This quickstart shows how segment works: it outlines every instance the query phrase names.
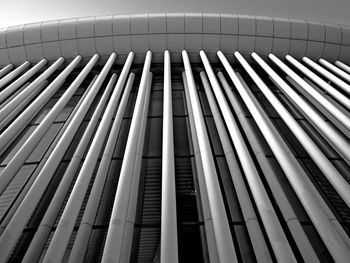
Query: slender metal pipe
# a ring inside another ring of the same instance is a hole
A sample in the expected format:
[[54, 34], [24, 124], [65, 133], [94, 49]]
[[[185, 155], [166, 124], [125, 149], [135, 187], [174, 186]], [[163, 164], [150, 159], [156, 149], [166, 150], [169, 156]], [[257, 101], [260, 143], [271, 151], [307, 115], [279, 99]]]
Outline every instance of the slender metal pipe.
[[215, 96], [211, 90], [209, 82], [205, 72], [201, 72], [200, 75], [209, 104], [219, 136], [223, 149], [232, 180], [239, 202], [253, 248], [256, 258], [261, 262], [271, 262], [272, 260], [262, 232], [255, 212], [240, 170], [229, 138], [217, 104], [215, 100]]
[[[24, 97], [22, 101], [19, 102], [18, 106], [8, 113], [5, 117], [0, 124], [0, 130], [1, 130], [5, 131], [8, 127], [10, 123], [15, 121], [16, 117], [27, 107], [28, 107], [34, 98], [38, 96], [39, 92], [43, 90], [47, 85], [49, 82], [45, 80], [39, 84], [33, 92], [26, 97]], [[25, 127], [26, 127], [24, 122], [21, 129], [17, 131], [19, 132], [11, 136], [13, 137], [9, 139], [6, 145], [0, 150], [0, 154], [4, 152], [13, 141]], [[56, 84], [59, 86], [63, 85], [64, 80], [59, 83]], [[11, 101], [8, 103], [11, 103], [12, 99]], [[32, 117], [36, 115], [34, 114]]]
[[[340, 236], [327, 219], [324, 211], [311, 193], [305, 189], [305, 181], [299, 177], [299, 170], [301, 167], [292, 162], [287, 151], [285, 149], [277, 139], [269, 125], [263, 117], [238, 79], [235, 75], [231, 67], [228, 67], [228, 62], [221, 52], [220, 57], [227, 67], [228, 72], [253, 116], [276, 158], [297, 194], [303, 204], [320, 235], [335, 261], [340, 262], [346, 262], [346, 258], [349, 258], [350, 252], [342, 241]], [[255, 72], [239, 52], [235, 51], [235, 56], [270, 102], [290, 129], [293, 127], [300, 127], [295, 120]], [[307, 134], [302, 131], [301, 134], [307, 138]]]
[[[93, 79], [88, 86], [80, 99], [67, 119], [57, 135], [43, 157], [33, 173], [29, 178], [24, 187], [16, 197], [12, 203], [9, 210], [6, 213], [6, 217], [1, 220], [0, 231], [0, 235], [6, 227], [9, 221], [10, 221], [23, 200], [39, 174], [41, 170], [44, 166], [49, 157], [57, 145], [62, 136], [70, 124], [75, 114], [81, 106], [94, 83], [97, 78], [96, 74]], [[75, 160], [73, 159], [70, 164]], [[30, 262], [35, 262], [36, 260]]]
[[[319, 112], [312, 107], [285, 82], [280, 76], [269, 67], [267, 63], [260, 58], [256, 53], [252, 53], [252, 56], [258, 63], [271, 77], [276, 83], [278, 88], [282, 90], [295, 104], [300, 111], [309, 118], [310, 121], [327, 140], [340, 155], [350, 164], [350, 141], [342, 134], [337, 130], [328, 122], [325, 121]], [[284, 66], [280, 60], [275, 57], [270, 57], [278, 66], [282, 68]], [[293, 58], [289, 57], [287, 60], [295, 62]], [[292, 73], [288, 71], [288, 75], [295, 77]], [[350, 124], [350, 118], [349, 121]]]
[[0, 105], [0, 110], [4, 107], [14, 98], [21, 92], [29, 85], [32, 83], [30, 82], [28, 82], [24, 84], [12, 94], [2, 103]]
[[[240, 132], [232, 113], [224, 96], [220, 86], [210, 65], [210, 63], [203, 49], [200, 53], [201, 58], [207, 73], [215, 95], [219, 104], [232, 140], [238, 154], [239, 158], [258, 210], [265, 228], [277, 261], [288, 262], [295, 262], [296, 260], [290, 246], [272, 206], [251, 156]], [[218, 50], [218, 55], [228, 73], [230, 74], [227, 68], [231, 68], [227, 60], [223, 60], [223, 54]]]
[[0, 79], [2, 78], [11, 71], [14, 67], [14, 65], [12, 64], [8, 64], [8, 65], [1, 69], [0, 72]]
[[329, 94], [335, 99], [343, 106], [347, 109], [349, 110], [350, 108], [350, 99], [345, 96], [340, 92], [325, 81], [310, 70], [291, 56], [287, 54], [286, 58], [287, 60], [301, 71], [308, 77], [321, 87], [321, 88]]
[[[287, 75], [285, 78], [287, 82], [289, 82], [288, 86], [289, 85], [304, 97], [306, 101], [307, 101], [320, 112], [323, 116], [323, 118], [327, 119], [345, 136], [350, 139], [350, 130], [343, 126], [343, 124], [341, 123], [336, 119], [320, 104], [301, 87], [294, 79]], [[346, 112], [348, 111], [340, 105], [334, 100], [328, 96], [327, 100], [329, 101], [342, 112], [350, 117], [350, 113]], [[323, 95], [323, 91], [314, 83], [312, 81], [305, 77], [304, 79], [307, 84], [309, 85], [320, 94]], [[307, 114], [305, 117], [308, 118]], [[297, 104], [296, 107], [298, 108]]]
[[17, 77], [18, 76], [25, 70], [29, 67], [31, 63], [27, 61], [26, 61], [18, 67], [8, 74], [1, 79], [0, 80], [0, 90], [7, 84]]
[[302, 60], [308, 65], [335, 84], [340, 88], [348, 95], [350, 95], [350, 85], [345, 82], [334, 75], [310, 59], [304, 56]]
[[148, 88], [148, 77], [150, 69], [152, 53], [149, 50], [146, 55], [139, 88], [132, 120], [127, 141], [117, 189], [113, 207], [103, 254], [102, 261], [109, 262], [119, 262], [122, 251], [121, 250], [122, 248], [128, 207], [129, 201], [129, 197], [132, 181], [132, 176], [134, 168], [134, 159], [137, 152], [138, 140], [140, 130], [144, 101]]
[[182, 54], [186, 75], [188, 87], [188, 91], [190, 98], [199, 146], [203, 168], [205, 181], [206, 184], [213, 223], [215, 236], [217, 245], [220, 262], [237, 262], [237, 258], [229, 225], [220, 189], [219, 183], [208, 136], [201, 107], [199, 101], [198, 95], [196, 92], [196, 88], [187, 51], [183, 50]]
[[[51, 241], [49, 245], [43, 261], [46, 262], [61, 262], [63, 258], [68, 243], [85, 196], [93, 174], [101, 150], [107, 134], [108, 133], [113, 114], [119, 101], [119, 97], [123, 88], [114, 89], [101, 121], [95, 134], [92, 142], [74, 185], [67, 202], [62, 215], [59, 221]], [[109, 90], [113, 87], [117, 79], [117, 75], [113, 74], [108, 84], [106, 89]]]
[[[44, 258], [44, 261], [55, 262], [61, 262], [65, 253], [66, 248], [80, 210], [90, 182], [92, 178], [95, 167], [99, 157], [111, 124], [113, 116], [118, 105], [127, 77], [131, 65], [133, 60], [134, 52], [130, 52], [121, 74], [110, 98], [101, 121], [96, 132], [83, 164], [68, 200], [53, 237]], [[113, 74], [106, 88], [109, 89], [115, 84], [117, 78], [116, 74]]]
[[336, 61], [335, 64], [340, 68], [349, 74], [350, 74], [350, 67], [344, 63], [340, 61]]
[[196, 175], [197, 176], [193, 178], [198, 180], [198, 185], [200, 193], [200, 198], [201, 206], [199, 209], [201, 210], [203, 217], [202, 221], [204, 222], [205, 229], [202, 235], [202, 240], [203, 251], [208, 251], [208, 256], [209, 262], [219, 262], [218, 250], [216, 241], [214, 231], [208, 196], [207, 189], [204, 177], [204, 172], [200, 154], [199, 145], [195, 126], [193, 113], [189, 95], [187, 80], [185, 71], [183, 71], [182, 76], [185, 98], [189, 123], [189, 132], [191, 136], [192, 142], [193, 151], [195, 160], [195, 167], [191, 168], [195, 171]]
[[[40, 87], [40, 84], [45, 80], [64, 63], [64, 58], [61, 57], [36, 79], [25, 89], [9, 103], [3, 108], [0, 111], [0, 121], [3, 121], [9, 113], [15, 109], [23, 100], [32, 94], [37, 94], [38, 90], [38, 87]], [[0, 146], [0, 150], [2, 147], [4, 146]]]
[[171, 70], [170, 53], [168, 50], [164, 52], [164, 90], [163, 115], [162, 166], [162, 188], [161, 211], [161, 253], [160, 251], [161, 262], [178, 262], [178, 252], [177, 225], [176, 204], [175, 177], [174, 145], [173, 130], [172, 92], [171, 79]]
[[135, 75], [134, 73], [130, 73], [118, 110], [115, 116], [115, 119], [108, 138], [96, 176], [85, 210], [83, 217], [81, 221], [77, 235], [69, 258], [69, 262], [74, 263], [83, 262], [85, 252], [87, 248], [89, 238], [96, 215], [98, 211], [98, 206], [102, 196], [103, 187], [104, 187], [114, 150], [117, 140], [130, 93], [133, 83]]
[[350, 82], [350, 74], [347, 73], [335, 66], [329, 62], [322, 58], [320, 58], [319, 61], [319, 63], [325, 67], [329, 70], [330, 70], [334, 73], [341, 77], [347, 81]]
[[[299, 76], [279, 59], [274, 55], [270, 53], [269, 58], [289, 76], [295, 81], [313, 98], [320, 104], [336, 119], [345, 127], [350, 130], [350, 118], [324, 97], [320, 94], [314, 89], [304, 80]], [[304, 57], [303, 60], [305, 61], [309, 61], [309, 59]], [[290, 61], [292, 61], [291, 59], [290, 57]], [[312, 61], [310, 60], [313, 63]]]
[[[0, 148], [4, 149], [4, 147], [9, 145], [8, 143], [14, 135], [19, 133], [31, 120], [36, 114], [59, 88], [67, 77], [80, 62], [82, 58], [81, 56], [77, 56], [66, 68], [25, 110], [0, 136]], [[0, 195], [1, 195], [33, 150], [49, 128], [59, 112], [59, 111], [48, 121], [43, 121], [39, 128], [31, 135], [1, 173], [0, 176]], [[80, 83], [81, 83], [83, 79], [79, 79]], [[51, 117], [50, 114], [47, 116]], [[86, 72], [86, 76], [88, 72]]]
[[[73, 155], [66, 170], [45, 214], [39, 225], [34, 237], [31, 242], [22, 261], [30, 263], [38, 261], [47, 240], [50, 234], [62, 205], [69, 190], [71, 184], [80, 166], [81, 161], [87, 148], [88, 147], [102, 113], [104, 109], [112, 91], [112, 85], [110, 89], [106, 89], [98, 103], [91, 118]], [[91, 88], [97, 77], [96, 75], [84, 94], [85, 96], [90, 88]], [[84, 101], [83, 97], [80, 101]]]
[[[288, 205], [288, 201], [284, 202], [285, 191], [280, 188], [277, 178], [280, 174], [274, 168], [270, 166], [267, 157], [261, 152], [264, 152], [264, 148], [260, 147], [259, 139], [256, 134], [254, 129], [250, 129], [250, 124], [247, 120], [245, 111], [242, 107], [240, 102], [237, 98], [238, 95], [234, 94], [231, 89], [222, 73], [219, 72], [218, 74], [224, 88], [227, 96], [240, 121], [246, 135], [261, 167], [267, 178], [267, 182], [270, 184], [270, 188], [276, 197], [275, 198], [278, 203], [287, 223], [291, 230], [291, 232], [297, 243], [298, 247], [302, 253], [306, 252], [311, 254], [313, 250], [307, 251], [309, 247], [308, 241], [303, 240], [303, 233], [297, 234], [298, 228], [295, 223], [299, 222], [296, 215], [293, 211], [292, 207]], [[297, 159], [274, 125], [271, 122], [262, 108], [259, 104], [254, 96], [251, 96], [260, 111], [270, 125], [271, 130], [273, 131], [277, 139], [288, 154], [289, 158], [299, 167], [298, 174], [306, 182], [309, 191], [313, 194], [317, 201], [324, 210], [327, 217], [330, 222], [335, 228], [350, 249], [350, 240], [349, 238], [331, 210], [303, 168], [301, 168]], [[238, 72], [235, 73], [250, 95], [251, 92]], [[254, 135], [255, 139], [251, 140]], [[307, 260], [312, 262], [315, 260]], [[299, 247], [304, 246], [303, 249]]]
[[[9, 179], [14, 176], [40, 141], [56, 118], [69, 101], [98, 60], [99, 56], [96, 54], [91, 59], [67, 90], [51, 110], [44, 118], [39, 125], [7, 165]], [[35, 115], [33, 112], [38, 111], [36, 108], [44, 105], [44, 101], [47, 101], [56, 91], [60, 85], [54, 86], [55, 85], [50, 85], [9, 127], [0, 136], [0, 145], [3, 137], [9, 137], [13, 134], [17, 134], [21, 127], [31, 120], [31, 117]], [[80, 62], [81, 58], [80, 56], [76, 58], [76, 62], [71, 64], [71, 70]], [[0, 183], [0, 195], [3, 190], [3, 185], [7, 181], [5, 180]], [[66, 73], [61, 78], [63, 82], [66, 78]], [[54, 88], [49, 93], [47, 92], [50, 88]], [[38, 105], [36, 107], [32, 107], [33, 103]], [[2, 174], [1, 172], [0, 179]], [[69, 74], [68, 70], [67, 74]]]
[[67, 129], [41, 171], [18, 209], [8, 224], [5, 230], [0, 237], [0, 247], [2, 252], [0, 255], [0, 262], [6, 261], [18, 239], [22, 233], [26, 224], [30, 218], [42, 196], [59, 164], [62, 159], [90, 106], [101, 86], [114, 62], [116, 58], [116, 54], [112, 53], [90, 91], [83, 103], [75, 115]]
[[134, 232], [135, 223], [137, 208], [140, 179], [142, 161], [143, 149], [144, 145], [145, 135], [147, 120], [147, 116], [149, 109], [150, 97], [152, 82], [153, 75], [150, 71], [148, 74], [148, 86], [142, 113], [141, 124], [137, 141], [137, 149], [136, 154], [134, 160], [134, 168], [133, 170], [131, 187], [129, 195], [128, 209], [127, 214], [124, 233], [123, 236], [121, 253], [120, 258], [120, 262], [130, 262]]
[[46, 59], [43, 59], [35, 65], [19, 78], [3, 90], [0, 93], [0, 104], [2, 103], [13, 93], [21, 86], [27, 81], [35, 74], [45, 65], [46, 65], [47, 61]]

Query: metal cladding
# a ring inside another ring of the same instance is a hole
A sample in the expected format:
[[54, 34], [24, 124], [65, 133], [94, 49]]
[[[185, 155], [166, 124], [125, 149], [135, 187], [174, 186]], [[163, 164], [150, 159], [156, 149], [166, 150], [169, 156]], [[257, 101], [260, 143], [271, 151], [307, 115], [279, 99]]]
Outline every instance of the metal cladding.
[[213, 14], [135, 14], [53, 21], [8, 28], [0, 33], [0, 262], [296, 262], [347, 262], [350, 257], [350, 27], [284, 19]]

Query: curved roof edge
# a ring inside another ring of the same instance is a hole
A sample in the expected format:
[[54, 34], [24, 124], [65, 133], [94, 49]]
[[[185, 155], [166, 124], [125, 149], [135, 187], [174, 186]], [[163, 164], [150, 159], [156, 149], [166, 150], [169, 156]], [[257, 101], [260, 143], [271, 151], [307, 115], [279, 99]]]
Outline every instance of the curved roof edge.
[[154, 51], [154, 60], [161, 60], [163, 51], [167, 49], [180, 58], [180, 52], [185, 49], [196, 58], [198, 52], [202, 49], [214, 58], [216, 52], [220, 50], [227, 54], [231, 54], [237, 50], [247, 55], [254, 51], [263, 56], [273, 53], [278, 56], [283, 57], [288, 54], [298, 58], [306, 56], [312, 59], [324, 58], [331, 61], [340, 60], [350, 64], [350, 26], [284, 18], [263, 17], [227, 14], [205, 13], [147, 13], [143, 14], [113, 15], [58, 20], [22, 25], [0, 29], [0, 67], [11, 63], [17, 65], [25, 61], [36, 62], [43, 58], [53, 61], [62, 56], [69, 60], [80, 54], [86, 59], [97, 53], [103, 57], [115, 52], [122, 58], [132, 50], [141, 56], [148, 50]]

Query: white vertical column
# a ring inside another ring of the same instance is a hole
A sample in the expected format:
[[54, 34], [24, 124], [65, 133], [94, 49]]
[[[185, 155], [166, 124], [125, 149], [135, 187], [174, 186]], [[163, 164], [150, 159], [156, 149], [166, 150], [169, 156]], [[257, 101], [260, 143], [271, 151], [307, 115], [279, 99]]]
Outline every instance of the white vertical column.
[[88, 245], [89, 238], [96, 215], [98, 211], [98, 207], [102, 196], [103, 190], [110, 166], [113, 154], [117, 141], [118, 136], [129, 97], [130, 91], [131, 91], [134, 79], [134, 73], [130, 73], [125, 89], [112, 126], [101, 160], [91, 192], [82, 218], [72, 251], [69, 258], [69, 262], [74, 263], [83, 262], [86, 249]]
[[350, 82], [350, 74], [347, 73], [335, 66], [329, 62], [322, 58], [320, 58], [319, 61], [319, 63], [336, 74], [344, 79], [349, 82]]
[[347, 109], [350, 110], [350, 99], [348, 98], [321, 78], [314, 73], [298, 61], [288, 54], [286, 57], [287, 60], [301, 71], [308, 77], [313, 81], [316, 83], [325, 91], [335, 99], [343, 106]]
[[147, 92], [149, 88], [148, 81], [152, 55], [151, 51], [147, 51], [139, 88], [132, 120], [127, 141], [117, 189], [115, 197], [106, 240], [102, 260], [104, 262], [120, 262], [120, 258], [122, 253], [122, 249], [128, 208], [130, 196], [129, 197], [132, 183], [132, 176], [134, 168], [134, 162], [137, 151], [138, 141], [145, 99]]
[[164, 52], [164, 87], [163, 118], [163, 126], [162, 159], [162, 188], [161, 211], [161, 253], [160, 251], [161, 262], [178, 262], [177, 216], [176, 211], [175, 171], [174, 150], [173, 125], [172, 97], [170, 53], [168, 50]]
[[[0, 195], [5, 188], [38, 144], [58, 115], [65, 106], [96, 63], [99, 56], [95, 55], [86, 66], [69, 87], [65, 93], [41, 122], [39, 125], [7, 165], [0, 175], [1, 182], [0, 185]], [[68, 68], [67, 72], [63, 72], [57, 77], [57, 81], [55, 81], [39, 96], [32, 103], [0, 136], [0, 143], [8, 139], [11, 135], [15, 134], [33, 118], [35, 114], [56, 91], [60, 86], [58, 84], [65, 80], [67, 76], [76, 66], [80, 62], [81, 58], [79, 55], [76, 59], [75, 63], [72, 62]]]
[[30, 69], [24, 74], [11, 84], [3, 90], [0, 93], [0, 104], [2, 103], [13, 93], [22, 85], [27, 81], [35, 74], [45, 65], [46, 65], [47, 61], [46, 59], [43, 59], [40, 61], [34, 66]]
[[344, 63], [340, 61], [336, 61], [335, 64], [340, 68], [349, 74], [350, 74], [350, 67]]
[[182, 77], [186, 103], [189, 123], [189, 133], [191, 136], [195, 163], [195, 167], [192, 167], [196, 174], [200, 194], [201, 210], [203, 217], [202, 221], [204, 222], [204, 229], [200, 229], [202, 238], [202, 245], [208, 252], [208, 256], [209, 262], [219, 262], [217, 243], [215, 237], [213, 224], [208, 195], [207, 189], [204, 177], [204, 173], [199, 148], [198, 140], [195, 126], [194, 119], [188, 88], [187, 80], [185, 71], [182, 72]]
[[120, 262], [129, 262], [130, 260], [133, 238], [138, 198], [140, 179], [142, 160], [147, 120], [147, 116], [149, 108], [151, 90], [153, 74], [150, 71], [148, 74], [148, 85], [142, 112], [141, 123], [139, 131], [139, 135], [137, 141], [137, 149], [134, 160], [134, 167], [132, 175], [132, 181], [130, 191], [129, 198], [125, 228], [123, 236], [122, 245], [122, 250], [120, 258]]
[[116, 54], [112, 53], [98, 77], [94, 83], [91, 89], [76, 113], [67, 129], [65, 131], [57, 145], [37, 177], [35, 181], [18, 209], [8, 224], [5, 230], [0, 237], [0, 245], [1, 251], [0, 258], [0, 262], [6, 261], [10, 255], [12, 250], [23, 231], [25, 226], [34, 212], [36, 207], [47, 187], [58, 166], [75, 135], [75, 134], [101, 86], [114, 62], [116, 58]]
[[11, 71], [14, 67], [14, 65], [12, 64], [8, 64], [8, 65], [1, 69], [0, 72], [0, 79], [2, 78]]
[[[97, 125], [103, 111], [110, 95], [112, 89], [108, 90], [105, 90], [95, 109], [93, 114], [85, 130], [73, 155], [65, 172], [49, 205], [27, 250], [22, 262], [37, 262], [39, 259], [46, 242], [51, 232], [51, 230], [56, 220], [58, 214], [75, 176], [80, 165], [82, 159]], [[86, 95], [93, 84], [97, 77], [96, 75], [84, 95]], [[80, 101], [80, 102], [84, 100], [83, 96]], [[75, 106], [79, 108], [79, 105]]]
[[306, 57], [303, 57], [303, 62], [304, 62], [315, 70], [329, 80], [335, 84], [340, 88], [348, 95], [350, 95], [350, 85], [345, 82], [334, 75], [310, 59]]
[[0, 80], [0, 89], [4, 87], [7, 84], [14, 79], [30, 66], [31, 63], [27, 61], [26, 61], [18, 67], [8, 74], [1, 79]]
[[236, 262], [237, 258], [229, 225], [222, 197], [215, 165], [205, 124], [198, 97], [190, 63], [187, 51], [183, 50], [182, 55], [184, 63], [189, 93], [194, 119], [199, 146], [207, 189], [215, 234], [220, 262]]
[[[260, 112], [257, 108], [240, 82], [233, 74], [232, 68], [228, 68], [230, 77], [235, 84], [243, 99], [246, 103], [259, 127], [280, 165], [300, 199], [308, 213], [310, 218], [313, 222], [320, 235], [336, 262], [347, 262], [346, 258], [350, 258], [350, 252], [335, 229], [332, 226], [328, 220], [324, 211], [311, 193], [305, 187], [305, 181], [299, 177], [299, 173], [300, 166], [297, 166], [291, 159], [283, 146], [277, 139], [266, 120], [262, 117]], [[303, 134], [300, 127], [295, 120], [279, 101], [245, 60], [240, 53], [236, 51], [235, 54], [236, 57], [278, 113], [285, 122], [289, 128], [295, 127], [299, 130], [299, 134], [302, 134], [304, 138], [308, 138], [307, 134]], [[219, 58], [227, 64], [227, 60], [222, 56]], [[308, 201], [305, 200], [307, 197]]]
[[59, 132], [46, 152], [42, 159], [29, 179], [20, 193], [13, 202], [6, 213], [6, 216], [2, 220], [0, 227], [0, 236], [4, 230], [7, 226], [8, 222], [11, 220], [17, 209], [21, 205], [22, 201], [35, 181], [41, 170], [44, 166], [46, 162], [57, 145], [57, 144], [70, 124], [73, 118], [83, 102], [85, 98], [89, 92], [93, 84], [97, 78], [96, 74], [93, 79], [88, 86], [85, 91], [83, 95], [75, 106], [71, 113], [61, 128]]
[[[37, 78], [28, 86], [20, 93], [14, 98], [4, 107], [0, 110], [0, 121], [3, 122], [10, 113], [14, 110], [20, 105], [22, 101], [29, 97], [33, 97], [41, 90], [42, 86], [40, 86], [43, 81], [44, 81], [55, 71], [63, 64], [64, 60], [65, 59], [61, 57]], [[3, 148], [3, 143], [0, 147], [1, 148]], [[3, 126], [3, 123], [0, 124]]]
[[218, 133], [232, 180], [239, 202], [247, 229], [256, 258], [261, 262], [271, 262], [272, 260], [262, 232], [255, 212], [245, 184], [243, 178], [243, 176], [240, 170], [230, 141], [219, 109], [212, 91], [206, 74], [202, 71], [200, 74], [206, 95]]
[[[215, 95], [223, 115], [232, 140], [235, 147], [248, 183], [259, 213], [277, 260], [283, 262], [296, 262], [295, 258], [291, 248], [282, 228], [264, 187], [257, 170], [246, 145], [244, 142], [242, 135], [237, 125], [219, 84], [211, 67], [208, 59], [204, 51], [200, 51], [200, 55], [213, 89]], [[223, 60], [223, 55], [221, 51], [218, 51], [219, 58], [230, 75], [230, 69], [232, 69], [227, 60]]]
[[[278, 88], [282, 90], [290, 99], [290, 100], [294, 102], [297, 107], [310, 121], [318, 130], [330, 143], [337, 152], [350, 164], [350, 142], [332, 125], [328, 122], [326, 122], [319, 112], [316, 110], [300, 96], [277, 74], [273, 71], [268, 66], [256, 53], [252, 53], [252, 56], [258, 63], [271, 77], [276, 83]], [[305, 83], [297, 76], [295, 76], [289, 68], [285, 68], [285, 72], [298, 79], [300, 84]], [[280, 68], [284, 67], [284, 64], [280, 60], [275, 57], [270, 57]], [[287, 60], [295, 65], [301, 64], [291, 57], [287, 56]], [[299, 65], [303, 67], [305, 66]]]
[[[44, 262], [61, 262], [65, 253], [66, 248], [73, 230], [77, 218], [83, 202], [99, 156], [104, 142], [108, 132], [113, 115], [119, 101], [123, 86], [114, 89], [99, 125], [95, 134], [92, 142], [79, 173], [62, 215], [59, 221], [55, 232], [44, 258]], [[115, 84], [117, 76], [114, 72], [107, 86], [106, 90], [110, 90]]]

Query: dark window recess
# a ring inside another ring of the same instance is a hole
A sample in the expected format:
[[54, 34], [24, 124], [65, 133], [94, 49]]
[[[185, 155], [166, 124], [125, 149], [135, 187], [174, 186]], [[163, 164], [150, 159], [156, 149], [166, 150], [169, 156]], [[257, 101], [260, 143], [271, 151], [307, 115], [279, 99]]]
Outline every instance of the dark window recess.
[[151, 92], [149, 109], [149, 115], [147, 116], [156, 117], [163, 116], [163, 92], [161, 91], [153, 91]]
[[113, 156], [113, 158], [122, 158], [124, 155], [124, 153], [128, 137], [130, 127], [131, 123], [131, 119], [123, 119], [122, 122], [117, 141], [114, 151]]
[[[95, 112], [95, 110], [102, 96], [101, 94], [97, 94], [93, 101], [93, 102], [90, 107], [87, 113], [84, 118], [84, 121], [90, 121], [94, 112]], [[107, 102], [106, 105], [108, 102], [107, 100]]]
[[175, 169], [176, 191], [177, 217], [178, 223], [189, 222], [198, 222], [198, 213], [197, 202], [198, 194], [195, 190], [195, 185], [194, 185], [191, 160], [190, 158], [175, 158]]
[[200, 98], [200, 102], [202, 109], [204, 117], [205, 116], [211, 116], [212, 114], [209, 103], [206, 97], [206, 94], [204, 90], [198, 90], [199, 100]]
[[130, 92], [127, 104], [124, 115], [124, 118], [132, 118], [134, 109], [137, 96], [137, 92]]
[[140, 189], [139, 193], [136, 223], [135, 227], [132, 258], [131, 262], [152, 262], [155, 257], [157, 257], [157, 252], [159, 248], [160, 238], [161, 207], [161, 173], [162, 167], [161, 158], [152, 158], [150, 159], [143, 159], [140, 180]]
[[343, 200], [338, 194], [330, 183], [325, 177], [319, 169], [312, 160], [308, 159], [303, 159], [302, 162], [305, 166], [308, 174], [312, 181], [316, 182], [317, 187], [323, 194], [326, 198], [325, 199], [328, 204], [333, 211], [337, 215], [340, 222], [350, 223], [350, 210]]
[[267, 161], [272, 168], [276, 173], [276, 179], [277, 179], [291, 206], [299, 221], [306, 222], [310, 221], [310, 220], [305, 210], [295, 192], [289, 182], [287, 178], [277, 161], [274, 157], [272, 157], [267, 159]]
[[281, 93], [277, 95], [277, 97], [279, 100], [289, 112], [295, 118], [301, 119], [305, 117], [302, 114], [296, 107], [289, 99], [287, 96]]
[[321, 263], [322, 262], [334, 262], [328, 250], [324, 244], [316, 230], [312, 224], [302, 224], [302, 227], [305, 232], [308, 239], [309, 239], [310, 243], [315, 251]]
[[259, 92], [258, 92], [254, 94], [259, 103], [267, 114], [269, 118], [277, 118], [281, 117], [279, 115], [274, 108], [270, 103], [263, 93]]
[[174, 117], [173, 120], [173, 124], [174, 144], [174, 148], [175, 156], [187, 156], [193, 153], [191, 151], [190, 153], [189, 140], [188, 136], [187, 127], [188, 117]]
[[92, 231], [89, 238], [87, 249], [85, 253], [84, 262], [94, 263], [97, 262], [101, 262], [103, 254], [103, 250], [108, 230], [107, 227], [99, 229], [101, 228], [92, 229]]
[[120, 160], [112, 160], [109, 169], [107, 179], [105, 183], [103, 192], [98, 210], [98, 212], [95, 219], [94, 225], [107, 225], [112, 212], [113, 205], [116, 192], [119, 178], [122, 161]]
[[33, 228], [34, 228], [38, 227], [49, 206], [63, 176], [69, 164], [68, 162], [61, 162], [55, 173], [46, 190], [44, 194], [31, 219], [28, 224], [28, 227]]
[[68, 163], [62, 163], [56, 172], [54, 177], [51, 181], [44, 195], [34, 213], [31, 218], [18, 243], [12, 255], [10, 262], [20, 262], [24, 256], [26, 251], [30, 244], [35, 233], [34, 229], [37, 228], [49, 205], [58, 185], [59, 181], [60, 181], [65, 169], [67, 168]]
[[223, 157], [216, 157], [217, 164], [218, 168], [218, 174], [222, 195], [225, 202], [226, 208], [226, 212], [229, 218], [234, 222], [243, 222], [244, 220], [239, 203], [229, 171], [226, 161], [227, 160]]
[[221, 143], [213, 117], [208, 117], [210, 116], [206, 117], [205, 116], [205, 120], [208, 133], [208, 137], [210, 138], [212, 149], [214, 155], [223, 155], [224, 153], [222, 148]]
[[350, 184], [350, 168], [346, 163], [344, 160], [330, 160], [337, 169], [344, 177]]
[[162, 154], [162, 129], [163, 119], [161, 118], [148, 118], [147, 122], [145, 139], [144, 146], [145, 144], [143, 155], [149, 157], [160, 157]]
[[238, 225], [231, 225], [231, 232], [234, 232], [237, 239], [237, 241], [239, 249], [239, 253], [236, 254], [240, 254], [242, 262], [257, 262], [257, 261], [254, 255], [254, 251], [251, 244], [248, 232], [245, 225], [241, 225], [237, 224]]
[[[63, 160], [68, 161], [70, 161], [73, 156], [75, 151], [79, 144], [80, 140], [81, 140], [86, 129], [89, 123], [88, 121], [83, 121], [77, 131], [74, 137], [65, 154], [63, 158]], [[85, 152], [84, 156], [85, 158], [85, 154], [86, 154]]]
[[286, 125], [283, 120], [279, 119], [274, 119], [272, 120], [274, 125], [277, 129], [286, 143], [288, 144], [289, 148], [293, 153], [295, 155], [298, 157], [309, 157], [308, 153], [305, 150], [294, 135]]
[[172, 102], [173, 112], [173, 116], [182, 116], [187, 114], [185, 103], [184, 91], [180, 90], [173, 90], [172, 93]]
[[200, 233], [200, 224], [191, 224], [189, 225], [178, 225], [178, 242], [179, 258], [179, 262], [192, 262], [190, 263], [198, 262], [202, 262], [204, 261], [203, 257], [203, 253], [201, 244]]
[[311, 138], [316, 144], [322, 152], [322, 153], [326, 155], [327, 158], [340, 158], [340, 157], [330, 145], [321, 135], [308, 121], [304, 120], [298, 120], [298, 122], [305, 132], [309, 133], [308, 134]]

